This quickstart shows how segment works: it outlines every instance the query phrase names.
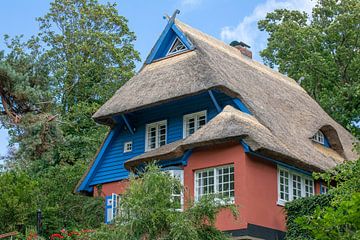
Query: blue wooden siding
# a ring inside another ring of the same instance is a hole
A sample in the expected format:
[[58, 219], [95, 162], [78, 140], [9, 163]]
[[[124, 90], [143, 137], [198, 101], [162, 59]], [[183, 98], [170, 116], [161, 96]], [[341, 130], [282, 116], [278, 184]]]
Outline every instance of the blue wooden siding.
[[[144, 153], [145, 147], [145, 130], [146, 124], [162, 120], [167, 120], [167, 144], [183, 138], [183, 115], [203, 110], [207, 110], [207, 119], [208, 121], [217, 115], [218, 113], [208, 93], [206, 92], [201, 94], [183, 99], [166, 103], [158, 106], [127, 114], [127, 118], [132, 127], [136, 129], [133, 135], [120, 119], [118, 129], [101, 159], [89, 182], [89, 186], [116, 181], [127, 178], [129, 173], [124, 167], [124, 162], [140, 154]], [[215, 97], [221, 108], [225, 107], [225, 105], [231, 105], [237, 107], [232, 98], [218, 91], [213, 91]], [[133, 141], [133, 148], [132, 152], [124, 153], [124, 142]]]

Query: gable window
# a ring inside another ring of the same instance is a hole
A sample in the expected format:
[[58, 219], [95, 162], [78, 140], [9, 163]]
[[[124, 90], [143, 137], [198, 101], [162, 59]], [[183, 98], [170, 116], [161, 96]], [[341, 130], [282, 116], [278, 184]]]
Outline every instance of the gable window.
[[314, 195], [314, 182], [312, 178], [287, 169], [286, 168], [278, 167], [278, 204], [283, 206], [286, 202], [303, 197], [306, 197]]
[[[184, 199], [183, 192], [182, 188], [175, 188], [172, 194], [172, 201], [176, 203], [177, 209], [175, 210], [179, 211], [182, 211], [183, 209], [184, 203]], [[165, 172], [169, 174], [173, 177], [179, 180], [181, 184], [181, 186], [184, 186], [184, 177], [183, 175], [184, 173], [182, 169], [177, 169], [175, 170], [166, 170]]]
[[210, 168], [196, 171], [195, 174], [195, 199], [196, 201], [200, 200], [202, 196], [213, 194], [217, 195], [222, 198], [226, 200], [230, 203], [234, 203], [234, 165], [228, 165], [226, 166], [222, 166], [214, 168]]
[[132, 141], [127, 141], [129, 142], [125, 142], [124, 145], [124, 153], [129, 152], [133, 151], [132, 150]]
[[167, 136], [167, 122], [168, 121], [165, 120], [161, 121], [149, 124], [146, 125], [146, 137], [145, 150], [148, 151], [154, 149], [155, 149], [166, 144], [167, 139], [166, 134]]
[[166, 55], [171, 55], [183, 52], [184, 51], [187, 49], [186, 47], [181, 41], [178, 37], [176, 37], [172, 45], [169, 50], [168, 54]]
[[319, 143], [323, 145], [325, 144], [325, 138], [323, 133], [319, 130], [319, 132], [318, 130], [312, 138], [313, 141]]
[[183, 120], [183, 137], [185, 138], [189, 136], [206, 124], [207, 120], [206, 118], [207, 112], [205, 109], [204, 111], [202, 111], [190, 114], [184, 115]]

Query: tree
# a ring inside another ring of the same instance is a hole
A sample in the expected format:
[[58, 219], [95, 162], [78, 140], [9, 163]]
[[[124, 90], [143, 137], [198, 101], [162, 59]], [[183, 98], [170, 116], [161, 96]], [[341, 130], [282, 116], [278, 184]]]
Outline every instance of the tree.
[[[16, 228], [21, 228], [22, 226], [31, 224], [32, 217], [36, 216], [36, 210], [37, 210], [35, 202], [38, 194], [39, 194], [38, 187], [38, 182], [32, 179], [26, 174], [22, 172], [11, 171], [4, 173], [0, 174], [0, 203], [0, 232], [6, 232], [16, 230], [22, 230]], [[35, 220], [33, 224], [35, 226]], [[34, 220], [37, 218], [33, 218]]]
[[[135, 39], [134, 33], [129, 30], [126, 19], [117, 13], [116, 4], [101, 4], [96, 0], [54, 0], [45, 16], [38, 19], [40, 27], [38, 34], [25, 42], [21, 36], [12, 38], [5, 36], [7, 50], [0, 52], [0, 124], [9, 130], [11, 153], [5, 157], [7, 171], [14, 171], [27, 177], [36, 182], [37, 186], [23, 191], [30, 196], [35, 193], [46, 197], [33, 199], [32, 207], [22, 209], [24, 218], [21, 224], [28, 226], [33, 222], [34, 207], [43, 209], [44, 229], [51, 232], [63, 228], [92, 228], [100, 225], [103, 212], [101, 200], [72, 194], [76, 183], [84, 172], [87, 164], [93, 157], [107, 129], [98, 125], [91, 119], [91, 115], [123, 84], [134, 74], [135, 63], [139, 58], [132, 45]], [[0, 218], [6, 226], [13, 226], [14, 222], [6, 217], [9, 212], [0, 210]], [[14, 199], [19, 194], [16, 190], [19, 186], [7, 181], [8, 188], [14, 191]], [[27, 199], [19, 197], [26, 204]]]
[[265, 63], [271, 67], [278, 67], [279, 71], [301, 82], [303, 88], [336, 120], [346, 128], [352, 131], [354, 135], [360, 136], [359, 127], [355, 125], [360, 121], [360, 56], [359, 52], [360, 44], [360, 2], [356, 0], [319, 0], [317, 4], [313, 9], [311, 18], [304, 12], [279, 9], [267, 14], [266, 18], [258, 22], [258, 26], [261, 31], [266, 31], [269, 35], [267, 47], [260, 53]]
[[154, 164], [150, 164], [144, 169], [146, 170], [137, 177], [131, 176], [129, 186], [126, 191], [122, 196], [120, 204], [121, 212], [121, 216], [115, 219], [114, 226], [104, 226], [101, 230], [96, 233], [95, 239], [125, 239], [129, 240], [134, 239], [170, 239], [174, 240], [187, 239], [228, 239], [225, 234], [215, 228], [214, 224], [217, 214], [221, 209], [230, 208], [235, 216], [237, 216], [236, 206], [219, 204], [211, 196], [203, 198], [195, 204], [190, 202], [186, 202], [187, 208], [183, 211], [176, 211], [179, 207], [179, 203], [172, 198], [172, 193], [182, 187], [178, 180], [163, 172]]
[[[290, 203], [286, 204], [286, 210], [288, 215], [287, 222], [288, 227], [287, 239], [337, 239], [342, 240], [355, 239], [359, 239], [360, 235], [360, 181], [359, 177], [360, 173], [360, 158], [359, 160], [346, 162], [338, 166], [334, 169], [322, 174], [315, 174], [315, 178], [321, 179], [326, 182], [330, 188], [329, 192], [324, 195], [314, 196], [310, 198], [298, 199]], [[336, 183], [335, 188], [330, 184]]]

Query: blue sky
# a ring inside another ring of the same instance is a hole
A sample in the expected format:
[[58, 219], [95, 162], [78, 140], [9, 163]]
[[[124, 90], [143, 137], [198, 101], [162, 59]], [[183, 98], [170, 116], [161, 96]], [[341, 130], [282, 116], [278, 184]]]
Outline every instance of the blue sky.
[[[171, 15], [175, 9], [179, 9], [182, 13], [177, 17], [186, 23], [228, 43], [234, 40], [238, 40], [243, 41], [250, 45], [254, 55], [254, 59], [261, 61], [258, 52], [266, 46], [266, 35], [258, 30], [256, 25], [257, 21], [265, 17], [266, 13], [278, 8], [284, 8], [302, 10], [309, 13], [314, 5], [313, 0], [220, 0], [154, 0], [150, 1], [140, 0], [120, 0], [111, 2], [117, 2], [119, 13], [128, 19], [130, 29], [135, 32], [137, 39], [135, 43], [135, 48], [140, 52], [142, 61], [144, 60], [167, 22], [163, 18], [164, 14]], [[13, 0], [9, 1], [2, 1], [0, 11], [0, 40], [5, 33], [11, 36], [22, 34], [26, 37], [33, 35], [38, 31], [38, 25], [34, 18], [44, 15], [48, 11], [50, 0], [32, 1], [26, 0]], [[8, 137], [6, 131], [0, 128], [0, 155], [7, 153]], [[0, 48], [1, 50], [4, 46], [1, 41]]]

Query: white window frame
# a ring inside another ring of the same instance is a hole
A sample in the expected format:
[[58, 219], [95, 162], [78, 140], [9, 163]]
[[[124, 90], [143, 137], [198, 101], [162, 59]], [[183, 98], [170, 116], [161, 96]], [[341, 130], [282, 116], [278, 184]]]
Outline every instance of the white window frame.
[[321, 132], [323, 131], [318, 130], [312, 138], [313, 141], [319, 143], [323, 145], [325, 144], [325, 137], [323, 133]]
[[[180, 38], [176, 37], [175, 38], [168, 51], [166, 55], [167, 56], [169, 56], [177, 54], [184, 52], [188, 50], [186, 46], [181, 40]], [[181, 44], [186, 48], [181, 50], [180, 50], [173, 52], [171, 52], [171, 51], [175, 44], [177, 40], [179, 40]]]
[[[182, 187], [183, 185], [184, 187], [184, 170], [182, 169], [175, 169], [171, 170], [166, 170], [163, 172], [170, 174], [170, 176], [176, 178], [180, 181]], [[179, 209], [174, 209], [177, 211], [183, 211], [184, 207], [184, 194], [183, 189], [180, 194], [176, 194], [174, 193], [173, 192], [172, 197], [179, 197], [180, 195], [180, 200], [181, 208]]]
[[[167, 127], [167, 120], [163, 120], [161, 121], [155, 122], [147, 124], [146, 123], [145, 138], [145, 152], [156, 149], [156, 148], [160, 147], [159, 132], [159, 126], [164, 125], [165, 125], [165, 144], [167, 144], [167, 136], [168, 132]], [[150, 128], [151, 128], [154, 127], [156, 128], [156, 137], [155, 135], [156, 140], [155, 144], [155, 148], [149, 148], [148, 143], [148, 133]]]
[[199, 120], [198, 122], [199, 117], [205, 116], [205, 125], [207, 122], [207, 110], [202, 110], [204, 111], [201, 111], [184, 115], [183, 118], [183, 138], [185, 138], [191, 135], [187, 131], [187, 121], [192, 118], [195, 118], [195, 127], [194, 125], [195, 131], [193, 132], [196, 132], [199, 128], [200, 130], [199, 124]]
[[[204, 194], [200, 196], [200, 194], [198, 190], [199, 186], [197, 176], [198, 173], [209, 171], [214, 171], [214, 193], [211, 194], [215, 194], [213, 195], [219, 194], [219, 183], [218, 170], [222, 168], [231, 167], [233, 167], [234, 170], [233, 175], [234, 173], [234, 178], [233, 183], [234, 187], [233, 192], [234, 190], [234, 196], [233, 196], [228, 199], [227, 198], [225, 203], [223, 199], [216, 199], [214, 200], [218, 200], [220, 204], [234, 204], [235, 202], [235, 169], [234, 164], [229, 164], [227, 165], [223, 165], [215, 167], [196, 170], [194, 173], [194, 197], [196, 202], [200, 200], [201, 197], [207, 195], [205, 194]], [[229, 183], [233, 182], [229, 180]], [[231, 191], [230, 188], [229, 191]]]
[[[132, 152], [133, 148], [133, 142], [132, 141], [128, 141], [124, 143], [124, 153], [131, 152]], [[130, 150], [129, 147], [128, 146], [130, 146]]]
[[107, 199], [106, 205], [111, 205], [111, 207], [109, 208], [107, 208], [107, 223], [112, 223], [115, 218], [119, 215], [120, 215], [120, 207], [121, 195], [115, 194], [117, 193], [112, 193], [111, 196], [111, 198]]
[[[280, 166], [278, 166], [277, 177], [277, 189], [278, 197], [277, 204], [283, 206], [284, 206], [286, 202], [291, 201], [300, 197], [300, 198], [309, 196], [313, 196], [315, 193], [315, 183], [313, 178], [304, 174], [302, 174], [284, 167]], [[280, 182], [280, 174], [281, 170], [288, 173], [289, 180], [288, 191], [289, 189], [288, 195], [289, 200], [283, 199], [281, 199]], [[300, 183], [301, 181], [301, 193], [299, 197], [295, 196], [294, 197], [293, 190], [294, 190], [293, 186], [293, 182], [294, 176], [300, 177], [301, 178]], [[308, 185], [308, 187], [310, 187], [312, 191], [308, 192], [306, 191], [305, 180], [311, 181], [313, 185]]]

